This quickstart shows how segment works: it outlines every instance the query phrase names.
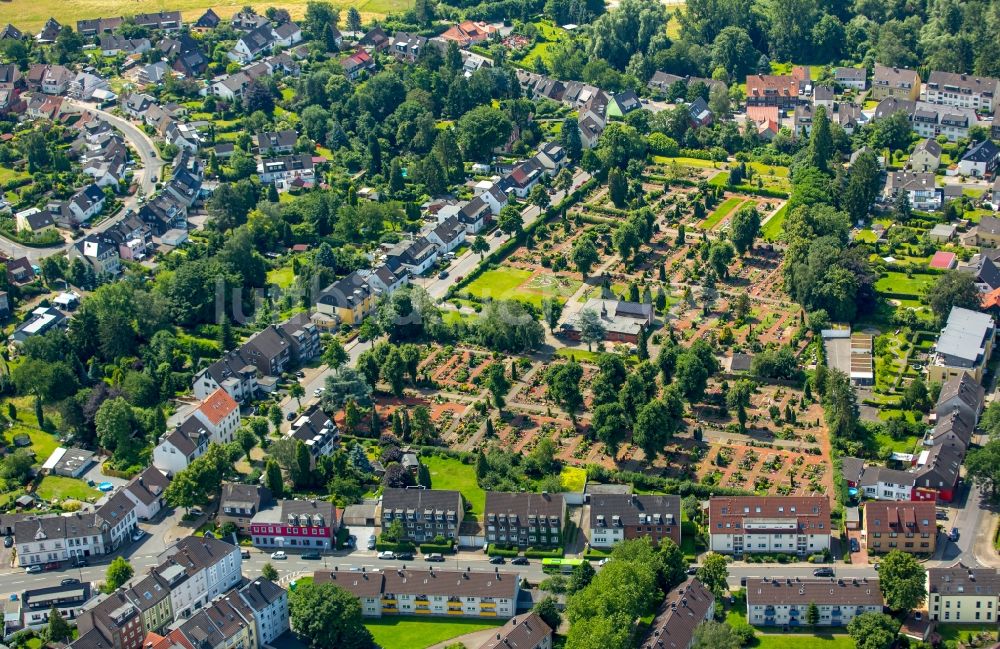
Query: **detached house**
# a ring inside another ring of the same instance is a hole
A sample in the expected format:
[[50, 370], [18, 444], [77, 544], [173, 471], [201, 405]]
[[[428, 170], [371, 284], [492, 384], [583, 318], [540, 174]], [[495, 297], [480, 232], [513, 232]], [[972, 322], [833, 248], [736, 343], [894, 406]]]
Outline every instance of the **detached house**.
[[271, 51], [275, 43], [275, 33], [269, 24], [265, 24], [242, 35], [228, 56], [231, 59], [245, 65], [251, 62], [262, 55]]
[[356, 80], [364, 74], [369, 73], [375, 69], [375, 64], [374, 60], [368, 52], [362, 49], [340, 60], [340, 64], [349, 80]]
[[906, 168], [916, 172], [927, 173], [932, 173], [936, 171], [940, 165], [942, 150], [941, 146], [934, 138], [926, 138], [917, 144], [909, 158], [907, 163]]
[[142, 472], [130, 480], [123, 489], [125, 495], [134, 503], [136, 515], [139, 520], [149, 520], [156, 516], [162, 508], [164, 491], [169, 484], [169, 480], [163, 473], [153, 466], [149, 466]]
[[275, 132], [261, 132], [256, 135], [256, 141], [258, 149], [261, 153], [277, 154], [290, 153], [294, 150], [298, 137], [296, 131], [292, 129], [287, 129]]
[[887, 98], [905, 99], [914, 101], [919, 98], [921, 89], [921, 80], [919, 74], [915, 71], [902, 68], [888, 67], [877, 64], [874, 67], [872, 86], [872, 99], [881, 100]]
[[242, 533], [248, 533], [250, 528], [250, 522], [259, 511], [270, 506], [272, 499], [271, 493], [267, 488], [257, 485], [229, 482], [223, 482], [222, 487], [217, 518], [219, 524], [233, 523]]
[[295, 188], [299, 188], [313, 185], [315, 181], [315, 167], [312, 157], [307, 154], [281, 156], [274, 158], [261, 160], [256, 167], [262, 184], [268, 184], [273, 183], [278, 191], [285, 191]]
[[960, 175], [981, 178], [990, 176], [995, 172], [1000, 155], [1000, 148], [995, 145], [991, 139], [986, 139], [971, 145], [958, 163], [958, 171]]
[[121, 271], [120, 256], [117, 243], [103, 234], [91, 234], [74, 244], [67, 252], [67, 257], [71, 260], [80, 259], [91, 266], [97, 277], [116, 277]]
[[416, 62], [427, 43], [427, 39], [425, 37], [405, 32], [396, 32], [390, 50], [393, 55], [396, 59], [410, 63]]
[[893, 171], [888, 173], [882, 195], [883, 202], [890, 205], [901, 191], [906, 193], [912, 207], [919, 210], [934, 211], [940, 209], [943, 204], [943, 190], [936, 185], [935, 174], [927, 172]]

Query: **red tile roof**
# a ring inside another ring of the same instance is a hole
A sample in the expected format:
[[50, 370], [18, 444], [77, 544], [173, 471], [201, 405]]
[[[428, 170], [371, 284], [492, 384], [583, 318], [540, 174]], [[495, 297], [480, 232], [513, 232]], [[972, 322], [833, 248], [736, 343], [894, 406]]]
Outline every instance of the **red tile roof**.
[[227, 416], [237, 409], [238, 404], [224, 389], [220, 388], [203, 401], [199, 409], [213, 425], [217, 425]]
[[946, 270], [952, 268], [956, 259], [955, 253], [944, 251], [937, 251], [933, 256], [929, 264], [931, 268], [934, 268]]
[[773, 95], [787, 97], [798, 97], [798, 81], [792, 76], [754, 75], [748, 75], [746, 79], [746, 93], [748, 97], [761, 97], [767, 95]]

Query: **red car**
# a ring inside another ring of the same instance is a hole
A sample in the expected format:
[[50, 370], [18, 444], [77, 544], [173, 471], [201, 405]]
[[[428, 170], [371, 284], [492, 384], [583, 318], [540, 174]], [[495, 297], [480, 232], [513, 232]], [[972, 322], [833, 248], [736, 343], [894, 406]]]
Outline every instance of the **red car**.
[[48, 571], [49, 570], [55, 570], [59, 568], [59, 563], [57, 562], [52, 562], [44, 564], [43, 569], [44, 570]]

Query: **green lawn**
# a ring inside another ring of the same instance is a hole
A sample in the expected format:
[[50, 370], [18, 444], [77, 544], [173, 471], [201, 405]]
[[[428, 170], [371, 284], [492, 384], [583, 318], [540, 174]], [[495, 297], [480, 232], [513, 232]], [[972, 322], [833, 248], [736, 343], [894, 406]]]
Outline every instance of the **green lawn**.
[[572, 358], [579, 362], [585, 362], [596, 363], [601, 354], [600, 352], [594, 351], [589, 351], [584, 348], [559, 348], [556, 352], [556, 356], [568, 358]]
[[561, 471], [560, 475], [562, 487], [566, 492], [582, 492], [586, 483], [586, 470], [578, 467], [564, 466]]
[[[822, 647], [826, 649], [853, 649], [855, 644], [851, 637], [845, 633], [844, 629], [838, 628], [839, 633], [832, 633], [825, 629], [814, 631], [810, 628], [805, 628], [797, 633], [773, 633], [755, 626], [756, 640], [748, 646], [760, 649], [798, 649], [805, 646], [810, 647]], [[746, 624], [746, 613], [745, 596], [739, 590], [736, 594], [736, 604], [727, 610], [725, 622], [731, 625], [738, 624]]]
[[89, 499], [95, 499], [100, 496], [100, 492], [88, 486], [83, 480], [63, 476], [49, 475], [43, 478], [39, 484], [36, 492], [39, 497], [47, 501], [70, 499], [85, 501]]
[[876, 283], [876, 291], [890, 296], [897, 294], [922, 295], [934, 284], [938, 276], [929, 274], [915, 274], [911, 277], [907, 277], [905, 273], [897, 272], [888, 272], [884, 277], [880, 277]]
[[480, 299], [517, 299], [540, 307], [543, 298], [547, 297], [560, 298], [564, 301], [574, 293], [582, 283], [580, 280], [563, 278], [552, 274], [534, 276], [530, 271], [506, 267], [486, 271], [466, 287], [467, 294]]
[[738, 208], [745, 200], [743, 197], [731, 197], [722, 202], [702, 223], [702, 228], [708, 230], [713, 228], [731, 214], [736, 212]]
[[6, 167], [0, 167], [0, 184], [5, 184], [12, 181], [30, 177], [29, 174], [11, 169]]
[[997, 639], [997, 629], [996, 625], [977, 625], [971, 624], [969, 625], [938, 625], [935, 630], [942, 637], [942, 641], [956, 641], [961, 638], [965, 638], [970, 634], [977, 634], [983, 632], [991, 632], [994, 639]]
[[455, 619], [447, 618], [423, 618], [402, 616], [382, 619], [365, 621], [365, 625], [372, 634], [376, 644], [384, 649], [422, 649], [470, 633], [500, 626], [504, 620]]
[[657, 156], [653, 155], [652, 159], [655, 164], [666, 164], [675, 163], [682, 166], [705, 168], [724, 168], [724, 163], [717, 162], [698, 158], [682, 157], [675, 157]]
[[762, 238], [769, 242], [777, 241], [783, 233], [783, 225], [787, 212], [788, 207], [786, 202], [767, 222], [762, 228], [761, 233]]
[[35, 453], [35, 459], [38, 464], [44, 463], [45, 461], [59, 445], [59, 442], [54, 435], [41, 430], [36, 427], [22, 424], [14, 424], [5, 434], [6, 439], [11, 443], [16, 436], [23, 434], [28, 435], [31, 441], [31, 448]]
[[478, 516], [484, 511], [485, 503], [485, 491], [478, 485], [474, 466], [466, 464], [456, 459], [437, 456], [421, 457], [421, 461], [427, 469], [431, 480], [431, 487], [435, 489], [456, 490], [461, 492], [466, 501], [472, 506], [471, 513]]
[[287, 266], [269, 271], [266, 277], [268, 284], [274, 284], [283, 289], [290, 287], [294, 281], [294, 273], [291, 266]]

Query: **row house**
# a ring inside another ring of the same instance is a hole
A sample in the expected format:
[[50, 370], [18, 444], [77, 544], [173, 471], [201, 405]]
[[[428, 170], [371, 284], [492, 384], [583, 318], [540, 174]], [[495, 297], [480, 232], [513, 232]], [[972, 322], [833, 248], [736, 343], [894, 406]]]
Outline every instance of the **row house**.
[[1000, 574], [995, 568], [969, 567], [961, 563], [957, 563], [949, 567], [928, 568], [926, 580], [928, 618], [933, 621], [951, 624], [993, 624], [997, 619], [998, 604], [1000, 606]]
[[486, 525], [486, 541], [504, 546], [531, 547], [562, 547], [562, 532], [566, 517], [566, 504], [562, 494], [532, 493], [487, 492], [484, 514]]
[[170, 604], [175, 621], [187, 617], [219, 596], [237, 586], [242, 580], [242, 560], [240, 547], [216, 538], [191, 536], [180, 539], [162, 555], [160, 563], [151, 570], [162, 583], [166, 584], [170, 592]]
[[133, 18], [134, 22], [139, 26], [151, 30], [171, 31], [180, 29], [183, 24], [180, 11], [163, 11], [152, 13], [142, 13], [136, 14]]
[[920, 94], [920, 99], [927, 102], [963, 108], [967, 108], [986, 113], [991, 113], [996, 105], [995, 101], [1000, 85], [1000, 81], [995, 78], [940, 71], [932, 71], [927, 80], [923, 84]]
[[100, 37], [100, 43], [99, 47], [104, 56], [115, 56], [121, 53], [128, 55], [146, 52], [151, 49], [152, 46], [148, 38], [130, 39], [112, 34], [105, 34]]
[[249, 532], [250, 522], [255, 515], [272, 504], [272, 494], [268, 488], [258, 485], [230, 482], [224, 482], [222, 486], [217, 517], [217, 522], [221, 526], [231, 522], [244, 534]]
[[209, 605], [181, 623], [176, 630], [177, 634], [187, 640], [188, 645], [202, 649], [254, 649], [259, 646], [257, 641], [255, 624], [245, 604], [239, 597], [227, 596], [212, 601]]
[[521, 577], [513, 573], [447, 570], [401, 568], [397, 570], [375, 571], [339, 571], [317, 570], [314, 575], [315, 584], [331, 583], [349, 592], [360, 600], [364, 617], [381, 617], [393, 615], [424, 615], [457, 617], [509, 619], [516, 614]]
[[759, 582], [749, 583], [746, 589], [747, 607], [747, 623], [757, 626], [808, 626], [807, 615], [809, 607], [815, 605], [819, 613], [818, 626], [846, 626], [857, 617], [866, 613], [882, 613], [884, 602], [877, 579], [830, 579], [764, 578]]
[[935, 415], [939, 420], [951, 413], [958, 413], [975, 425], [984, 408], [985, 398], [985, 389], [966, 372], [949, 378], [942, 385], [935, 407]]
[[592, 494], [590, 500], [589, 542], [592, 547], [609, 548], [623, 540], [647, 537], [657, 546], [663, 539], [670, 538], [677, 546], [681, 545], [681, 530], [680, 497], [676, 495]]
[[715, 552], [740, 556], [746, 553], [779, 553], [805, 555], [829, 550], [831, 533], [829, 500], [822, 496], [770, 496], [766, 497], [745, 496], [741, 497], [712, 497], [709, 502], [709, 521], [710, 549]]
[[99, 18], [94, 19], [78, 20], [76, 26], [76, 30], [79, 35], [85, 38], [90, 38], [102, 33], [111, 33], [120, 27], [124, 21], [124, 17]]
[[864, 529], [862, 534], [870, 553], [881, 553], [897, 550], [912, 554], [931, 555], [936, 547], [937, 528], [935, 503], [927, 501], [917, 502], [904, 502], [874, 501], [866, 503], [864, 510]]
[[139, 608], [127, 598], [123, 590], [119, 589], [99, 600], [97, 604], [83, 612], [77, 619], [78, 638], [70, 646], [76, 649], [86, 649], [111, 646], [115, 649], [139, 649], [143, 646], [146, 630]]
[[696, 578], [689, 578], [683, 583], [668, 592], [666, 598], [653, 619], [645, 636], [639, 644], [640, 649], [689, 649], [693, 644], [695, 631], [700, 624], [714, 618], [716, 601], [713, 593], [701, 582]]
[[123, 585], [119, 590], [138, 610], [142, 620], [144, 628], [149, 632], [161, 631], [174, 622], [174, 613], [171, 602], [169, 585], [153, 570], [143, 575], [136, 575]]
[[314, 159], [308, 154], [298, 154], [260, 160], [257, 165], [257, 172], [262, 184], [273, 184], [279, 192], [297, 188], [310, 187], [316, 182]]
[[257, 641], [260, 646], [270, 646], [274, 640], [289, 630], [289, 608], [287, 591], [268, 579], [260, 577], [243, 585], [237, 592], [240, 599], [244, 602], [251, 612], [255, 628]]
[[553, 631], [536, 613], [532, 612], [525, 615], [513, 617], [477, 648], [479, 649], [552, 649]]
[[131, 213], [106, 231], [104, 235], [118, 246], [118, 252], [121, 259], [140, 262], [146, 258], [152, 239], [151, 227], [142, 220], [137, 214]]
[[172, 430], [163, 435], [153, 450], [152, 465], [168, 475], [173, 475], [186, 468], [196, 459], [206, 452], [210, 443], [224, 444], [231, 442], [241, 420], [237, 402], [224, 387], [219, 387], [206, 397], [196, 410]]
[[250, 521], [249, 532], [254, 546], [260, 548], [284, 548], [328, 551], [334, 549], [336, 535], [339, 525], [336, 508], [332, 502], [317, 500], [281, 500], [273, 506], [259, 511]]
[[381, 509], [381, 528], [383, 532], [392, 524], [398, 521], [402, 527], [403, 534], [401, 539], [417, 543], [430, 542], [439, 536], [448, 539], [457, 540], [464, 515], [464, 505], [462, 495], [457, 491], [414, 488], [388, 488], [383, 491], [380, 503]]
[[353, 81], [358, 79], [364, 74], [373, 72], [375, 68], [375, 62], [371, 55], [363, 48], [344, 58], [339, 62], [344, 72], [348, 79]]
[[879, 101], [888, 98], [916, 101], [920, 95], [921, 85], [921, 79], [917, 71], [895, 67], [889, 67], [875, 64], [873, 74], [871, 98]]

